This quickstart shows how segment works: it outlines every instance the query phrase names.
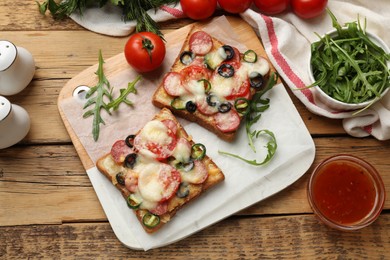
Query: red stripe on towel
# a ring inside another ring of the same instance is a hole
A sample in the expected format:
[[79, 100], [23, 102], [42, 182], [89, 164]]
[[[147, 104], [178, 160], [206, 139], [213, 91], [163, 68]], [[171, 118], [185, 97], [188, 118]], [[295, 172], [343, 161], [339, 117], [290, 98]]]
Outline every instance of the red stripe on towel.
[[265, 22], [267, 29], [269, 38], [271, 45], [271, 53], [277, 63], [289, 79], [301, 92], [311, 103], [315, 104], [313, 95], [311, 91], [307, 89], [302, 89], [306, 87], [306, 86], [300, 78], [296, 74], [291, 68], [280, 52], [278, 46], [278, 39], [276, 35], [273, 22], [271, 18], [262, 14], [261, 16]]
[[184, 18], [185, 16], [185, 14], [179, 9], [174, 8], [164, 5], [166, 6], [161, 6], [161, 8], [160, 9], [168, 13], [177, 18]]

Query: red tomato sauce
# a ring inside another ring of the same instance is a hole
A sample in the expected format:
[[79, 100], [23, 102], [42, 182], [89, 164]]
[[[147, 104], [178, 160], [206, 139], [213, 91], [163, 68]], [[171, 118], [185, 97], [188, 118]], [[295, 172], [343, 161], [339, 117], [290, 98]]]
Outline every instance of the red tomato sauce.
[[359, 221], [368, 215], [373, 208], [376, 198], [376, 190], [373, 181], [366, 170], [355, 163], [346, 161], [331, 162], [320, 169], [313, 185], [313, 198], [319, 210], [330, 220], [343, 225], [349, 225]]

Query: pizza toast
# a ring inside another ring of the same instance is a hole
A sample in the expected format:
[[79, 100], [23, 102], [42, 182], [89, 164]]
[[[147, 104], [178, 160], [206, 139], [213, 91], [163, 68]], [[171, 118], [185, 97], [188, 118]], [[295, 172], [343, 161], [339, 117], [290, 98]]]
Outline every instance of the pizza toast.
[[99, 159], [96, 164], [100, 172], [105, 175], [120, 192], [126, 200], [129, 207], [133, 209], [139, 221], [147, 233], [154, 233], [171, 220], [178, 210], [212, 187], [224, 180], [224, 175], [215, 163], [207, 156], [205, 146], [201, 144], [196, 144], [168, 109], [163, 108], [157, 115], [135, 134], [131, 134], [123, 140], [116, 141], [112, 146], [111, 151]]
[[175, 115], [197, 123], [226, 141], [233, 141], [243, 116], [243, 110], [237, 109], [237, 105], [242, 106], [248, 105], [249, 101], [254, 93], [265, 83], [269, 70], [269, 65], [266, 59], [257, 55], [254, 51], [249, 50], [243, 54], [236, 47], [225, 44], [202, 30], [193, 27], [186, 38], [179, 54], [172, 66], [155, 92], [152, 99], [154, 105], [161, 108], [165, 107], [170, 109]]

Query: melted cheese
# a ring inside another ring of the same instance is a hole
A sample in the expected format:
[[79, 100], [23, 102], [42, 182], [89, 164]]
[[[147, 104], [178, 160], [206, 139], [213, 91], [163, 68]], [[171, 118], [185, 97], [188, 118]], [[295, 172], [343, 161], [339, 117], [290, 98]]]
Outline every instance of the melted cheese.
[[215, 75], [212, 79], [211, 83], [212, 89], [211, 87], [211, 92], [216, 95], [221, 97], [225, 97], [229, 95], [232, 91], [233, 87], [234, 89], [235, 82], [233, 77], [227, 78], [225, 78], [219, 75]]
[[161, 168], [161, 163], [155, 162], [153, 163], [143, 164], [142, 168], [140, 167], [138, 182], [138, 188], [141, 195], [146, 201], [153, 202], [158, 202], [163, 198], [164, 188], [161, 183], [159, 179], [159, 175]]
[[172, 155], [174, 156], [177, 161], [182, 162], [187, 162], [190, 160], [191, 150], [191, 146], [187, 140], [183, 138], [181, 138], [177, 143]]
[[249, 75], [254, 72], [260, 73], [262, 76], [266, 75], [269, 71], [270, 68], [267, 60], [261, 57], [258, 57], [258, 61], [257, 59], [256, 63], [252, 63], [244, 62], [242, 63], [247, 71], [247, 75]]
[[146, 148], [146, 144], [151, 143], [157, 144], [162, 146], [163, 147], [169, 145], [172, 141], [172, 139], [170, 135], [169, 137], [167, 125], [166, 127], [165, 124], [158, 120], [152, 120], [147, 123], [137, 137], [139, 152], [140, 153], [148, 157], [154, 158], [157, 156], [156, 155]]
[[211, 92], [216, 95], [221, 97], [225, 97], [230, 95], [236, 87], [239, 87], [248, 77], [248, 71], [246, 66], [241, 66], [238, 70], [234, 72], [234, 76], [226, 78], [219, 75], [220, 74], [215, 74], [211, 82], [212, 89]]
[[158, 120], [153, 120], [148, 122], [142, 130], [140, 134], [141, 139], [142, 138], [143, 142], [148, 142], [157, 143], [163, 145], [167, 145], [172, 141], [170, 136], [168, 134], [168, 129], [165, 125], [165, 124]]
[[195, 80], [191, 80], [187, 82], [186, 87], [189, 92], [197, 96], [200, 95], [204, 95], [205, 90], [204, 87], [204, 83], [201, 81]]

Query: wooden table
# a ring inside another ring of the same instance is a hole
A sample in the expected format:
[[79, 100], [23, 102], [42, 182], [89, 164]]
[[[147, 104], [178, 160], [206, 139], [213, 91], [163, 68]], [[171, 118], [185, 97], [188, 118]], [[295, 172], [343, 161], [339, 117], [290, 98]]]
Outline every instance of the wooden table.
[[[370, 226], [359, 231], [346, 233], [330, 229], [319, 223], [313, 215], [306, 196], [306, 185], [313, 168], [322, 160], [337, 153], [348, 153], [364, 158], [373, 164], [383, 176], [388, 195], [390, 190], [390, 141], [379, 141], [372, 138], [354, 138], [347, 135], [341, 126], [341, 122], [313, 115], [290, 93], [291, 97], [313, 138], [316, 146], [316, 156], [313, 165], [299, 180], [286, 189], [269, 198], [206, 229], [174, 244], [145, 252], [128, 249], [119, 242], [114, 234], [61, 119], [57, 107], [58, 94], [67, 81], [88, 67], [97, 63], [97, 53], [100, 48], [106, 57], [111, 57], [121, 52], [127, 39], [103, 36], [86, 30], [69, 20], [55, 21], [49, 16], [43, 17], [39, 14], [35, 1], [22, 1], [2, 0], [0, 4], [0, 38], [9, 40], [29, 50], [34, 56], [36, 63], [36, 72], [33, 81], [23, 92], [8, 98], [11, 102], [26, 108], [32, 120], [31, 130], [26, 138], [16, 145], [0, 151], [0, 259], [15, 258], [79, 258], [83, 259], [102, 258], [205, 259], [315, 258], [390, 258], [390, 200], [386, 201], [384, 210], [377, 221]], [[192, 22], [186, 19], [161, 24], [165, 33]]]

